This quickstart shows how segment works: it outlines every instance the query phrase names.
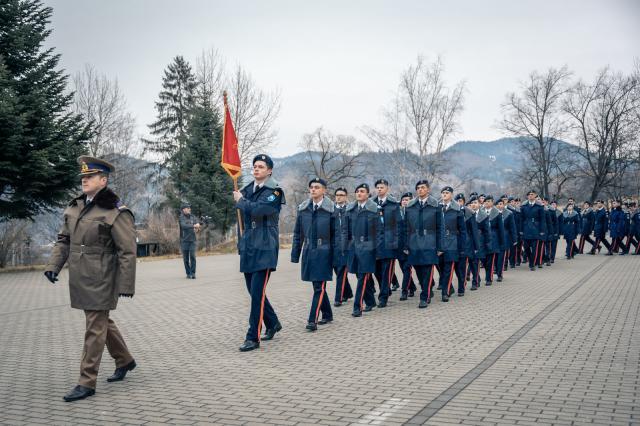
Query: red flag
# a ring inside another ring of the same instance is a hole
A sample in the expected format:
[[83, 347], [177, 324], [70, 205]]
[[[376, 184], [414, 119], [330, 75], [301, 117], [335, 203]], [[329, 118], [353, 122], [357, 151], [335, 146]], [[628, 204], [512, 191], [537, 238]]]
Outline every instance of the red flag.
[[241, 164], [238, 149], [238, 142], [231, 118], [227, 102], [227, 95], [224, 91], [224, 104], [225, 114], [223, 130], [222, 155], [221, 165], [232, 178], [233, 178], [235, 182], [241, 173]]

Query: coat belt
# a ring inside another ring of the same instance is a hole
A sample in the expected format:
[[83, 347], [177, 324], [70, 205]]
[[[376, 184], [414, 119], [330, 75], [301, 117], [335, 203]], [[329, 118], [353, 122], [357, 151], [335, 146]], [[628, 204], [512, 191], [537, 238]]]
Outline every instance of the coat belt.
[[70, 251], [75, 253], [86, 254], [102, 254], [104, 253], [115, 254], [115, 250], [102, 247], [90, 246], [83, 245], [79, 244], [70, 244]]

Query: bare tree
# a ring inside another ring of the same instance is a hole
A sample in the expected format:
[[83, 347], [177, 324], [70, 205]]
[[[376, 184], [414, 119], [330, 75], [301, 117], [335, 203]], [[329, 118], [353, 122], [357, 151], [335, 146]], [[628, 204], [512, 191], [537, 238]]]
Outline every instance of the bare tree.
[[279, 114], [281, 104], [279, 91], [269, 92], [268, 93], [257, 87], [250, 74], [239, 65], [228, 79], [229, 95], [229, 105], [239, 144], [239, 151], [241, 163], [246, 166], [257, 152], [266, 150], [274, 143], [277, 132], [274, 128], [274, 124]]
[[571, 73], [566, 66], [560, 69], [551, 68], [543, 75], [535, 71], [530, 74], [528, 80], [521, 84], [521, 93], [508, 93], [506, 101], [502, 106], [503, 118], [499, 126], [505, 133], [521, 137], [521, 144], [524, 156], [524, 166], [528, 169], [523, 173], [530, 179], [530, 183], [535, 184], [544, 196], [549, 196], [553, 170], [562, 165], [554, 160], [565, 146], [558, 141], [567, 131], [567, 121], [562, 109], [562, 103], [569, 89], [569, 80]]
[[222, 95], [225, 78], [225, 60], [217, 49], [213, 47], [202, 51], [200, 55], [196, 59], [195, 73], [198, 84], [197, 94], [204, 100], [213, 106], [220, 105], [222, 99]]
[[330, 189], [341, 185], [345, 185], [347, 180], [360, 178], [364, 175], [362, 159], [362, 152], [357, 141], [353, 136], [341, 135], [334, 135], [321, 127], [312, 132], [303, 136], [300, 146], [307, 156], [310, 175], [314, 177], [320, 177], [328, 181]]
[[14, 259], [15, 255], [20, 249], [26, 236], [26, 231], [28, 226], [31, 222], [23, 220], [12, 219], [0, 222], [0, 268], [4, 268], [9, 264], [15, 264]]
[[624, 174], [637, 158], [638, 140], [640, 133], [640, 80], [637, 75], [626, 76], [620, 73], [613, 73], [606, 67], [596, 77], [592, 83], [577, 82], [564, 105], [564, 109], [571, 117], [574, 136], [582, 149], [576, 152], [585, 160], [581, 171], [591, 180], [591, 199], [595, 199], [605, 189], [614, 194], [622, 183]]
[[74, 112], [81, 113], [92, 126], [93, 134], [87, 144], [90, 154], [94, 156], [102, 156], [106, 154], [115, 153], [127, 155], [136, 155], [140, 153], [140, 147], [139, 138], [135, 136], [136, 122], [134, 117], [127, 109], [127, 104], [125, 96], [120, 90], [117, 79], [109, 80], [106, 75], [100, 73], [91, 65], [87, 64], [82, 71], [77, 72], [73, 78], [73, 83], [75, 95], [73, 108]]
[[[446, 143], [459, 129], [459, 116], [463, 109], [465, 88], [465, 82], [460, 82], [451, 90], [447, 85], [444, 78], [444, 67], [440, 57], [433, 63], [428, 62], [420, 55], [415, 64], [410, 66], [402, 74], [398, 91], [389, 109], [383, 111], [383, 128], [364, 127], [363, 132], [378, 150], [389, 153], [400, 158], [400, 164], [412, 160], [422, 176], [432, 179], [439, 173], [440, 157]], [[410, 152], [417, 156], [402, 156]]]

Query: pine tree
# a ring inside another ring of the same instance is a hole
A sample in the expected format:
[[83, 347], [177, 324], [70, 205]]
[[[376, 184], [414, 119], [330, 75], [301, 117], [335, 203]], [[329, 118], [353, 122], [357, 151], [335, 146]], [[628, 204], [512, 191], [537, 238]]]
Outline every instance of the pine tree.
[[[172, 169], [171, 176], [175, 188], [182, 199], [191, 203], [193, 213], [199, 216], [210, 216], [210, 225], [214, 230], [224, 233], [231, 227], [235, 218], [235, 210], [232, 196], [233, 186], [232, 181], [220, 164], [222, 141], [222, 127], [220, 115], [207, 101], [194, 107], [190, 123], [187, 129], [188, 136], [186, 140], [186, 144], [179, 154], [182, 159], [181, 167]], [[176, 205], [180, 201], [174, 197], [173, 201]]]
[[194, 104], [197, 83], [189, 63], [181, 56], [176, 56], [173, 61], [164, 72], [162, 87], [158, 100], [155, 105], [157, 112], [157, 120], [148, 126], [155, 140], [144, 140], [147, 151], [159, 154], [162, 158], [163, 165], [171, 167], [175, 166], [179, 168], [180, 158], [175, 155], [183, 148], [186, 140], [187, 129]]
[[57, 69], [60, 55], [54, 53], [54, 48], [44, 49], [43, 44], [52, 31], [48, 27], [52, 11], [51, 7], [44, 7], [40, 0], [2, 0], [0, 6], [0, 221], [12, 218], [31, 218], [39, 213], [61, 205], [67, 200], [70, 190], [78, 185], [76, 158], [85, 151], [84, 143], [89, 138], [89, 129], [83, 125], [82, 116], [69, 112], [74, 94], [66, 91], [68, 76], [61, 70]]

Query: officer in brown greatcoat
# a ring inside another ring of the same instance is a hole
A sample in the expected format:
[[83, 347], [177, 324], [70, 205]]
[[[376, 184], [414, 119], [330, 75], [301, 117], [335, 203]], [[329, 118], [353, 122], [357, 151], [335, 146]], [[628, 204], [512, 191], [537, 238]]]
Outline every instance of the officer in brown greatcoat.
[[114, 322], [109, 316], [110, 310], [116, 309], [118, 297], [134, 297], [136, 258], [136, 241], [133, 214], [107, 186], [109, 173], [114, 172], [114, 167], [107, 162], [93, 157], [82, 156], [77, 159], [81, 167], [82, 194], [71, 201], [64, 212], [64, 222], [44, 274], [54, 284], [60, 271], [67, 260], [69, 264], [69, 284], [71, 307], [84, 310], [86, 318], [86, 330], [78, 383], [63, 399], [68, 402], [82, 399], [94, 395], [100, 362], [105, 344], [116, 365], [115, 373], [106, 380], [110, 382], [123, 380], [129, 370], [134, 370], [136, 364]]

